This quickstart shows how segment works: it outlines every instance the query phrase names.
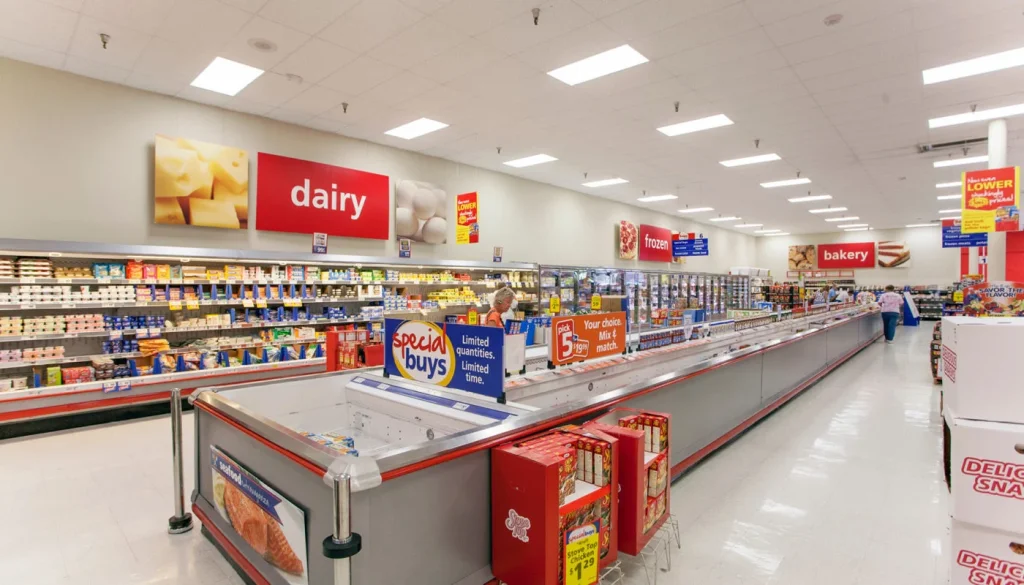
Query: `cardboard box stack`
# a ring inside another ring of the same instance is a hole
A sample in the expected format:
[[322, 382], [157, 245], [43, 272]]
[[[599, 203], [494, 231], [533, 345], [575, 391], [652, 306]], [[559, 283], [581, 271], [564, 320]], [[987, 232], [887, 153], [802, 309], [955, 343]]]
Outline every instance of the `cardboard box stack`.
[[952, 566], [950, 584], [957, 585], [980, 583], [1016, 583], [1024, 581], [1024, 387], [1013, 370], [1024, 343], [1024, 319], [948, 317], [943, 319], [941, 356], [945, 407], [943, 415], [950, 429], [951, 463]]

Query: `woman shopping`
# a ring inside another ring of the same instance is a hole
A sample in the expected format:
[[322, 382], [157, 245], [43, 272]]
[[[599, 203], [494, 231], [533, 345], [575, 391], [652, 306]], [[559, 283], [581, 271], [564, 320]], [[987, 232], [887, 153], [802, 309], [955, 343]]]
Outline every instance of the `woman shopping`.
[[504, 321], [503, 314], [511, 310], [515, 301], [515, 292], [511, 289], [507, 287], [502, 287], [493, 293], [493, 299], [491, 302], [491, 308], [485, 317], [482, 325], [504, 328]]
[[896, 293], [893, 285], [887, 285], [883, 294], [879, 297], [878, 302], [881, 309], [881, 314], [884, 327], [884, 334], [886, 343], [893, 343], [896, 329], [903, 303], [903, 298], [900, 294]]

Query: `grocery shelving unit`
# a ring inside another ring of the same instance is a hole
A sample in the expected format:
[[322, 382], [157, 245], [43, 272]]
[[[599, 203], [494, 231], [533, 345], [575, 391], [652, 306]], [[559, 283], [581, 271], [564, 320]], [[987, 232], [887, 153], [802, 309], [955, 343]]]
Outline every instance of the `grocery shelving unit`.
[[[437, 261], [432, 264], [408, 259], [156, 246], [132, 246], [53, 241], [0, 240], [0, 435], [17, 434], [10, 425], [57, 428], [51, 419], [108, 410], [123, 406], [166, 406], [170, 388], [178, 385], [187, 393], [213, 375], [219, 383], [232, 383], [322, 371], [324, 367], [324, 333], [329, 329], [368, 329], [372, 340], [386, 316], [448, 320], [464, 319], [470, 307], [487, 310], [487, 294], [505, 283], [516, 291], [522, 313], [536, 310], [537, 266], [532, 264]], [[125, 412], [110, 412], [107, 420], [129, 415]]]
[[962, 304], [953, 303], [952, 289], [940, 288], [936, 285], [928, 285], [911, 287], [912, 296], [919, 310], [921, 319], [926, 320], [940, 320], [947, 313], [947, 309], [960, 309]]

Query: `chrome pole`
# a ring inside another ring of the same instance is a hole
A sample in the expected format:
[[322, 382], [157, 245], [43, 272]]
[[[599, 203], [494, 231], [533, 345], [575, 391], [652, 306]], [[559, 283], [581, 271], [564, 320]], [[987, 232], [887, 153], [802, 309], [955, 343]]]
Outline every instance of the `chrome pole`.
[[179, 388], [173, 388], [171, 392], [170, 405], [172, 440], [172, 453], [174, 500], [174, 507], [175, 515], [168, 520], [168, 533], [173, 534], [181, 534], [189, 531], [193, 528], [192, 515], [184, 510], [183, 470], [182, 447], [182, 415], [181, 392]]
[[351, 532], [351, 476], [345, 472], [333, 477], [333, 528], [332, 535], [323, 542], [324, 555], [333, 560], [334, 568], [334, 585], [352, 585], [352, 576], [351, 558], [361, 550], [361, 536]]

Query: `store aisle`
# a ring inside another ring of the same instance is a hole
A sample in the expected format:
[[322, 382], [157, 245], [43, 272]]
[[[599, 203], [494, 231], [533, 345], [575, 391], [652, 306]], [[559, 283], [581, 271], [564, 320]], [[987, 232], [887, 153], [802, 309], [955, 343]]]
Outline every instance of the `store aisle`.
[[[941, 470], [941, 420], [939, 412], [939, 389], [931, 380], [927, 354], [932, 324], [927, 322], [920, 328], [899, 328], [895, 345], [876, 342], [814, 387], [673, 485], [671, 506], [681, 525], [683, 550], [674, 550], [673, 571], [659, 575], [659, 583], [732, 585], [828, 583], [832, 585], [895, 583], [911, 585], [948, 582], [948, 544], [947, 493]], [[634, 570], [630, 585], [646, 583]]]
[[[659, 575], [659, 584], [745, 584], [864, 583], [934, 584], [946, 582], [947, 548], [946, 492], [941, 478], [938, 391], [931, 383], [928, 362], [929, 327], [899, 329], [896, 345], [875, 344], [673, 486], [673, 510], [681, 522], [683, 549], [674, 552], [673, 571]], [[216, 585], [242, 582], [198, 531], [172, 538], [164, 532], [171, 511], [170, 431], [166, 417], [47, 436], [0, 442], [0, 492], [6, 529], [0, 532], [0, 582], [27, 585], [137, 585]], [[647, 582], [635, 569], [628, 580], [631, 585]], [[191, 456], [185, 464], [187, 486], [192, 484]], [[191, 454], [191, 436], [186, 434], [185, 454]], [[193, 428], [187, 414], [184, 429]]]

